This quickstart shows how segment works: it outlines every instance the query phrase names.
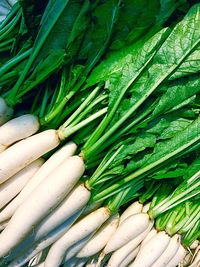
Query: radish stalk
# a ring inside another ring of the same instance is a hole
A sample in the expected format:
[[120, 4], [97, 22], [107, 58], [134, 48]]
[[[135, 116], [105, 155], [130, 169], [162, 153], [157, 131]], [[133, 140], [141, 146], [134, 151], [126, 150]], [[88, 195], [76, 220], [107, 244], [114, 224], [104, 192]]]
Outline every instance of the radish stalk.
[[142, 247], [141, 247], [135, 260], [130, 266], [131, 267], [150, 267], [161, 255], [164, 252], [168, 245], [170, 240], [170, 237], [164, 232], [160, 232], [153, 237], [152, 237], [150, 241]]
[[134, 214], [140, 213], [142, 211], [143, 205], [137, 201], [136, 201], [130, 205], [121, 215], [120, 217], [120, 221], [119, 224], [121, 224], [125, 219]]
[[111, 217], [111, 218], [103, 224], [100, 228], [95, 234], [81, 250], [77, 255], [78, 258], [87, 257], [93, 256], [94, 255], [102, 250], [105, 246], [109, 240], [116, 230], [119, 223], [119, 216], [120, 215], [116, 214], [112, 216]]
[[73, 156], [68, 159], [61, 164], [37, 187], [35, 189], [30, 196], [26, 198], [26, 201], [21, 204], [14, 214], [5, 230], [1, 233], [0, 238], [0, 257], [7, 255], [11, 249], [12, 249], [22, 241], [26, 236], [35, 226], [38, 223], [53, 209], [61, 202], [70, 191], [77, 182], [84, 172], [84, 164], [81, 158], [77, 156]]
[[33, 162], [16, 174], [8, 180], [2, 184], [0, 186], [0, 209], [2, 208], [20, 192], [27, 183], [32, 177], [39, 169], [42, 165], [44, 161], [43, 159], [37, 159], [37, 160]]
[[0, 184], [8, 179], [22, 169], [32, 162], [51, 150], [59, 145], [60, 141], [57, 134], [56, 130], [46, 130], [46, 131], [39, 133], [17, 143], [10, 147], [0, 154]]
[[54, 244], [51, 248], [47, 256], [45, 263], [45, 267], [56, 267], [60, 265], [68, 248], [75, 244], [80, 240], [84, 238], [90, 234], [95, 232], [110, 216], [110, 212], [107, 207], [103, 207], [93, 212], [78, 222], [72, 227], [56, 242]]
[[29, 114], [27, 114], [13, 119], [9, 121], [0, 127], [0, 153], [4, 150], [9, 146], [17, 141], [28, 137], [32, 135], [38, 131], [39, 129], [39, 122], [37, 117], [33, 115]]
[[180, 236], [176, 235], [174, 235], [171, 239], [167, 247], [160, 257], [153, 263], [151, 267], [165, 267], [170, 261], [174, 256], [178, 250], [180, 245]]
[[[79, 216], [81, 212], [82, 211], [79, 211], [67, 220], [60, 226], [50, 233], [45, 237], [43, 237], [40, 241], [35, 243], [24, 253], [24, 246], [22, 249], [22, 255], [18, 255], [20, 256], [16, 258], [15, 254], [14, 256], [15, 260], [14, 260], [8, 265], [11, 267], [18, 267], [23, 266], [41, 251], [47, 248], [55, 242], [66, 233], [71, 226], [76, 220]], [[9, 260], [14, 257], [12, 256], [14, 255], [9, 256], [8, 260]]]
[[149, 224], [149, 217], [147, 214], [143, 213], [138, 213], [140, 214], [135, 214], [130, 216], [121, 223], [114, 234], [108, 242], [105, 248], [104, 249], [105, 254], [107, 254], [118, 249], [146, 230], [148, 228]]
[[121, 263], [119, 266], [120, 267], [125, 267], [129, 265], [135, 258], [137, 255], [139, 251], [140, 247], [139, 246], [133, 250]]
[[138, 247], [142, 241], [148, 234], [152, 227], [152, 223], [150, 223], [148, 228], [143, 232], [138, 235], [138, 236], [134, 238], [126, 244], [120, 248], [113, 252], [110, 258], [108, 263], [108, 267], [116, 267], [120, 266], [120, 265], [128, 256], [128, 255]]
[[69, 142], [51, 156], [42, 166], [39, 170], [31, 179], [15, 199], [12, 200], [0, 213], [0, 222], [2, 222], [9, 219], [14, 213], [18, 206], [24, 202], [24, 201], [31, 193], [35, 188], [38, 185], [56, 168], [66, 159], [71, 156], [75, 153], [77, 147], [75, 143], [71, 142]]
[[182, 245], [180, 245], [178, 249], [178, 250], [174, 256], [166, 266], [167, 267], [175, 267], [182, 261], [186, 254], [186, 251]]

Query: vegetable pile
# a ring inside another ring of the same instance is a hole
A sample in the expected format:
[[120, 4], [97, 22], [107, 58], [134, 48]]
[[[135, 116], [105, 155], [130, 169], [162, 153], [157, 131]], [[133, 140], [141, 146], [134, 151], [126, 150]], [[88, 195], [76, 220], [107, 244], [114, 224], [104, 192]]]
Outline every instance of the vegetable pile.
[[10, 1], [2, 0], [0, 4], [0, 197], [0, 266], [17, 267], [23, 266], [52, 267], [106, 266], [111, 267], [168, 267], [185, 266], [196, 267], [200, 266], [200, 85], [200, 4], [194, 4], [184, 0], [177, 1], [100, 0], [91, 1], [87, 0]]

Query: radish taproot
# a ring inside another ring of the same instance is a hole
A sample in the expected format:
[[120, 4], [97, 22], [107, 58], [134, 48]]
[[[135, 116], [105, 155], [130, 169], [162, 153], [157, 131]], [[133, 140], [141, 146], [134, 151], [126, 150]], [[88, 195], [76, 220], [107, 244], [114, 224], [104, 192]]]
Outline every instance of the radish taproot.
[[38, 131], [39, 129], [39, 122], [37, 117], [33, 115], [29, 114], [26, 114], [15, 118], [2, 125], [0, 128], [0, 152], [4, 151], [7, 147], [20, 140], [28, 137], [32, 135]]
[[18, 142], [7, 149], [0, 154], [0, 184], [2, 183], [35, 160], [59, 145], [60, 141], [56, 130], [47, 130], [40, 133], [34, 135]]
[[110, 258], [108, 263], [108, 267], [116, 267], [120, 265], [127, 257], [128, 255], [138, 247], [143, 240], [148, 234], [150, 231], [152, 227], [152, 224], [150, 223], [148, 228], [143, 232], [138, 235], [138, 236], [134, 238], [126, 244], [113, 252]]
[[66, 196], [74, 186], [77, 182], [84, 172], [85, 167], [83, 162], [81, 158], [77, 156], [74, 156], [69, 158], [61, 164], [37, 187], [35, 189], [31, 194], [18, 208], [9, 222], [9, 223], [5, 229], [0, 235], [0, 257], [7, 255], [11, 249], [12, 249], [22, 241], [40, 221], [54, 209]]
[[164, 232], [159, 232], [153, 237], [142, 247], [141, 246], [135, 261], [129, 266], [132, 267], [150, 267], [161, 255], [164, 252], [168, 245], [170, 240], [170, 237]]
[[0, 209], [2, 208], [20, 192], [24, 187], [27, 183], [39, 169], [42, 165], [44, 162], [45, 161], [41, 158], [36, 160], [27, 166], [9, 179], [2, 184], [0, 186]]
[[148, 215], [144, 213], [137, 213], [139, 214], [134, 214], [125, 219], [119, 226], [116, 231], [108, 242], [105, 248], [104, 249], [104, 253], [107, 254], [118, 249], [147, 229], [149, 225], [150, 220]]
[[116, 214], [112, 216], [99, 228], [99, 229], [94, 235], [88, 242], [81, 250], [77, 255], [78, 258], [87, 257], [93, 256], [94, 255], [102, 250], [105, 246], [109, 240], [112, 235], [113, 235], [117, 228], [119, 223], [119, 216], [120, 215]]
[[109, 210], [107, 207], [103, 207], [93, 212], [81, 220], [79, 221], [74, 225], [57, 241], [52, 245], [45, 261], [45, 267], [55, 267], [59, 266], [62, 262], [64, 258], [66, 251], [80, 240], [81, 240], [90, 234], [95, 232], [110, 216], [111, 215]]
[[143, 206], [140, 202], [139, 204], [139, 201], [135, 201], [135, 202], [128, 206], [128, 208], [121, 214], [120, 219], [119, 225], [120, 224], [125, 220], [125, 219], [134, 214], [140, 213], [142, 210]]
[[9, 219], [14, 213], [18, 206], [23, 203], [23, 202], [31, 193], [35, 188], [37, 186], [56, 168], [65, 160], [69, 157], [74, 155], [75, 152], [77, 148], [76, 144], [72, 142], [69, 142], [52, 155], [42, 166], [39, 170], [31, 179], [18, 195], [0, 212], [0, 222], [2, 222]]

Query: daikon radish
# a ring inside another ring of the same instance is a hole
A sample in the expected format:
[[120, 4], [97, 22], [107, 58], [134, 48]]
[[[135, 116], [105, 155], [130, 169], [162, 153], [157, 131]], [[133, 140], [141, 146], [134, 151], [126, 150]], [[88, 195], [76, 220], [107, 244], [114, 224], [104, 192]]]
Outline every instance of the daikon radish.
[[44, 160], [40, 158], [36, 160], [20, 171], [5, 182], [4, 183], [0, 185], [0, 209], [2, 208], [19, 193], [31, 178], [39, 169], [42, 165], [44, 162]]
[[53, 245], [50, 249], [45, 262], [45, 267], [58, 267], [62, 262], [66, 252], [69, 248], [78, 242], [78, 241], [83, 239], [90, 234], [95, 232], [110, 216], [110, 212], [108, 208], [107, 207], [103, 207], [93, 212], [78, 222], [69, 229], [66, 234], [65, 234], [56, 242]]
[[24, 245], [22, 248], [22, 254], [17, 257], [16, 257], [15, 253], [14, 255], [8, 255], [10, 256], [6, 259], [9, 261], [15, 258], [9, 265], [11, 267], [17, 267], [25, 265], [28, 262], [41, 251], [47, 248], [55, 242], [66, 233], [71, 226], [76, 220], [79, 216], [81, 212], [82, 211], [79, 211], [67, 220], [60, 226], [46, 236], [41, 239], [41, 240], [33, 244], [31, 244], [25, 252], [24, 249]]
[[71, 142], [69, 142], [52, 155], [42, 166], [39, 170], [31, 179], [19, 194], [0, 212], [0, 222], [2, 222], [9, 219], [14, 213], [18, 206], [25, 201], [26, 197], [30, 195], [37, 185], [41, 183], [47, 176], [65, 160], [69, 157], [73, 155], [75, 152], [77, 147], [75, 143]]
[[153, 237], [142, 247], [141, 246], [135, 261], [129, 266], [132, 267], [150, 267], [161, 255], [164, 252], [168, 245], [170, 240], [170, 237], [164, 232], [159, 232]]
[[143, 206], [142, 204], [137, 201], [136, 201], [130, 205], [121, 215], [120, 217], [120, 221], [119, 224], [120, 224], [127, 218], [131, 215], [139, 213], [141, 213]]
[[11, 249], [12, 249], [22, 241], [31, 231], [42, 219], [62, 201], [74, 186], [77, 182], [84, 172], [84, 164], [82, 159], [78, 156], [74, 156], [69, 158], [61, 164], [41, 183], [35, 189], [31, 194], [18, 208], [9, 222], [8, 226], [4, 230], [0, 235], [0, 257], [7, 255]]
[[166, 249], [165, 250], [157, 260], [153, 263], [151, 267], [165, 267], [170, 261], [174, 256], [178, 250], [180, 245], [180, 236], [178, 235], [174, 235], [171, 239]]
[[149, 225], [150, 219], [149, 221], [149, 216], [145, 213], [137, 213], [139, 214], [134, 214], [125, 219], [119, 226], [116, 231], [108, 242], [105, 248], [104, 249], [104, 253], [107, 254], [118, 249], [139, 235], [147, 229]]
[[135, 258], [137, 255], [139, 251], [140, 246], [139, 248], [139, 246], [136, 248], [131, 252], [130, 253], [122, 262], [119, 266], [120, 267], [125, 267], [129, 265]]
[[81, 250], [77, 255], [77, 257], [81, 258], [84, 257], [89, 257], [94, 255], [102, 250], [105, 246], [109, 240], [112, 235], [113, 235], [117, 228], [119, 223], [119, 216], [120, 215], [116, 214], [110, 217], [100, 228], [89, 241]]
[[167, 267], [175, 267], [182, 261], [186, 254], [186, 250], [185, 249], [181, 244], [178, 249], [178, 250], [174, 256], [166, 266]]
[[28, 137], [32, 135], [38, 131], [40, 126], [39, 123], [38, 118], [35, 116], [30, 114], [26, 114], [8, 121], [7, 123], [3, 124], [0, 128], [0, 153], [4, 150], [9, 146], [17, 141]]
[[40, 157], [54, 148], [59, 145], [60, 141], [57, 134], [57, 131], [53, 130], [47, 130], [40, 133], [34, 135], [23, 140], [18, 142], [7, 149], [0, 154], [0, 184], [8, 179], [22, 169]]
[[113, 252], [110, 258], [108, 263], [108, 267], [117, 267], [127, 258], [130, 253], [136, 249], [148, 234], [150, 231], [153, 225], [154, 224], [150, 223], [148, 228], [143, 232], [138, 235], [138, 236], [134, 238], [126, 244], [120, 248]]

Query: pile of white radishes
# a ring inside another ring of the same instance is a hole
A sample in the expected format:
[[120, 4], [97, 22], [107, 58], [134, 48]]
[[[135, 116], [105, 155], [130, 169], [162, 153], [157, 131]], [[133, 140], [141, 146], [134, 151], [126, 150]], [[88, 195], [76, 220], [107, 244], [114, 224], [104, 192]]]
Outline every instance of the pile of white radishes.
[[[136, 267], [175, 267], [182, 262], [187, 255], [187, 251], [181, 244], [180, 236], [175, 234], [172, 238], [163, 231], [159, 232], [153, 227], [154, 223], [147, 214], [149, 204], [143, 205], [136, 201], [132, 204], [121, 214], [112, 214], [107, 206], [100, 207], [101, 203], [93, 204], [87, 204], [90, 198], [90, 191], [80, 179], [85, 170], [84, 160], [79, 156], [75, 155], [77, 147], [75, 143], [71, 142], [67, 143], [54, 153], [46, 161], [41, 157], [59, 145], [61, 141], [56, 130], [49, 130], [36, 134], [39, 128], [38, 118], [30, 114], [21, 116], [4, 123], [0, 128], [0, 252], [0, 266], [17, 267], [24, 266], [31, 266], [58, 267], [62, 265], [66, 267], [93, 266], [123, 267], [127, 266]], [[197, 267], [199, 260], [199, 252], [197, 252], [191, 267]]]

